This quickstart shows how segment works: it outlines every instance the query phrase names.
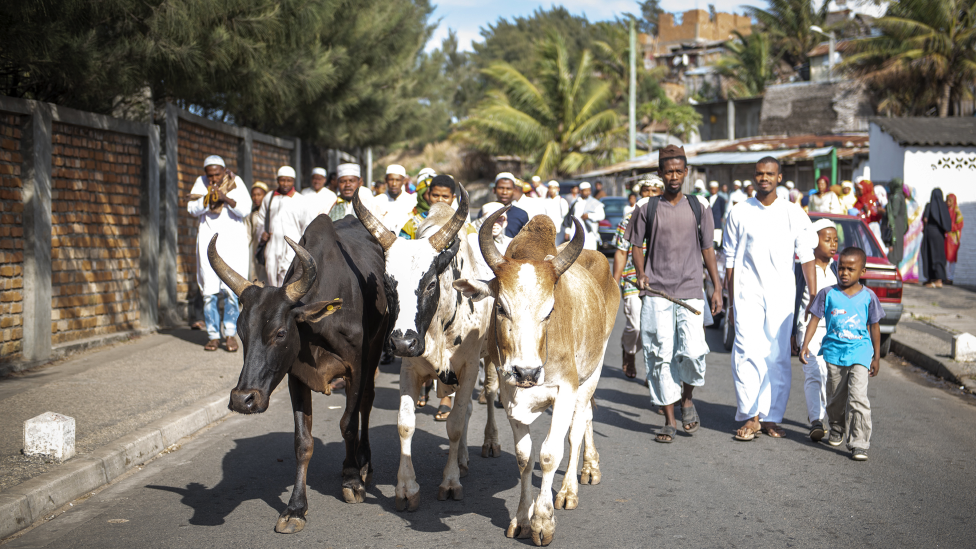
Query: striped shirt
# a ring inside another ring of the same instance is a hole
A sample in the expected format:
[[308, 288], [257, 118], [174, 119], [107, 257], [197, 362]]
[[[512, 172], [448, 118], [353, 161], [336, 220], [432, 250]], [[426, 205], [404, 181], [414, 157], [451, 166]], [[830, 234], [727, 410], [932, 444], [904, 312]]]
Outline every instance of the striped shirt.
[[637, 284], [636, 270], [633, 261], [631, 251], [632, 245], [624, 236], [630, 218], [630, 214], [622, 219], [616, 228], [613, 243], [616, 248], [626, 252], [627, 257], [620, 283], [623, 290], [623, 297], [634, 296], [639, 295], [639, 290]]

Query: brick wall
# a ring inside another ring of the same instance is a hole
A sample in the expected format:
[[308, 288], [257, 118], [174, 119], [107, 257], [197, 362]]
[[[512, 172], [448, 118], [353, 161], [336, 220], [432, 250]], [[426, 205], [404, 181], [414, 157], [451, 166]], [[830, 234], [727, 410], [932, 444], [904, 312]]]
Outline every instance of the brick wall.
[[271, 188], [276, 188], [276, 178], [277, 170], [282, 166], [287, 165], [291, 165], [291, 150], [253, 140], [253, 181], [264, 181]]
[[21, 357], [23, 330], [23, 295], [23, 238], [22, 215], [23, 210], [21, 177], [23, 167], [22, 132], [26, 117], [9, 113], [0, 113], [0, 363]]
[[139, 234], [140, 230], [139, 193], [142, 176], [142, 143], [140, 137], [54, 122], [52, 133], [52, 345], [80, 339], [139, 328]]
[[207, 156], [216, 154], [222, 157], [228, 169], [239, 173], [238, 163], [239, 139], [232, 135], [221, 133], [181, 119], [178, 129], [178, 168], [180, 208], [177, 224], [177, 299], [186, 299], [189, 293], [196, 292], [196, 238], [199, 221], [186, 211], [187, 198], [196, 179], [204, 174], [203, 163]]

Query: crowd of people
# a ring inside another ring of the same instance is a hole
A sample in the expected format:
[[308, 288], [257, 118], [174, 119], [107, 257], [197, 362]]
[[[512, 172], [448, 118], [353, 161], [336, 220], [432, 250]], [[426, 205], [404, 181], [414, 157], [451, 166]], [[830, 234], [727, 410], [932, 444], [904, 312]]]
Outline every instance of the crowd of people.
[[[858, 283], [867, 263], [865, 251], [853, 247], [838, 251], [838, 229], [828, 217], [811, 224], [807, 212], [855, 215], [864, 219], [888, 249], [888, 258], [909, 276], [921, 255], [930, 287], [951, 281], [963, 221], [954, 196], [935, 189], [927, 206], [919, 208], [914, 191], [897, 179], [882, 187], [865, 180], [830, 187], [827, 177], [818, 178], [816, 189], [804, 194], [783, 178], [777, 159], [768, 156], [757, 163], [754, 181], [735, 181], [729, 186], [697, 181], [691, 194], [681, 191], [689, 171], [683, 148], [672, 145], [659, 152], [659, 172], [642, 176], [633, 188], [614, 238], [613, 275], [621, 286], [625, 325], [621, 342], [623, 371], [628, 378], [636, 377], [638, 359], [644, 363], [651, 404], [666, 418], [654, 440], [664, 443], [676, 441], [678, 404], [682, 430], [692, 434], [702, 425], [692, 395], [705, 381], [705, 324], [723, 311], [723, 288], [728, 289], [728, 316], [736, 331], [731, 363], [736, 395], [737, 440], [748, 441], [761, 434], [779, 439], [791, 383], [790, 356], [798, 353], [804, 365], [804, 385], [811, 439], [839, 446], [846, 439], [854, 459], [866, 460], [872, 426], [866, 380], [878, 373], [881, 309], [875, 294]], [[220, 156], [210, 156], [188, 199], [187, 211], [198, 219], [197, 280], [204, 303], [205, 350], [236, 351], [237, 296], [213, 273], [206, 256], [211, 237], [219, 231], [218, 252], [232, 268], [264, 283], [281, 286], [295, 254], [284, 238], [299, 241], [307, 226], [320, 214], [337, 221], [356, 212], [351, 205], [355, 196], [392, 232], [411, 240], [435, 203], [457, 205], [458, 189], [454, 178], [426, 167], [412, 179], [402, 165], [388, 165], [383, 181], [364, 185], [359, 164], [340, 164], [333, 175], [318, 167], [312, 170], [309, 187], [296, 193], [296, 172], [290, 165], [279, 168], [274, 187], [256, 180], [250, 187], [228, 170]], [[495, 199], [483, 205], [461, 233], [474, 244], [483, 219], [508, 206], [491, 229], [497, 247], [503, 254], [518, 231], [534, 216], [547, 215], [556, 226], [557, 244], [572, 238], [576, 219], [584, 231], [585, 249], [597, 249], [599, 222], [605, 219], [602, 185], [585, 182], [572, 186], [564, 196], [558, 181], [522, 180], [510, 172], [500, 172], [490, 186]], [[452, 407], [451, 396], [439, 402], [436, 419], [445, 421]], [[725, 280], [720, 277], [715, 244], [725, 251]], [[428, 387], [417, 404], [426, 406]], [[224, 302], [222, 319], [217, 300]]]

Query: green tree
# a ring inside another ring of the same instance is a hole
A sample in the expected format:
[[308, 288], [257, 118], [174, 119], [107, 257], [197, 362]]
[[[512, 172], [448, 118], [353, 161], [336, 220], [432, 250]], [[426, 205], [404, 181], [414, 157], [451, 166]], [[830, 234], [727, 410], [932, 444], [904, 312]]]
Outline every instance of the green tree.
[[640, 32], [654, 36], [658, 35], [659, 16], [666, 11], [660, 7], [660, 0], [642, 0], [638, 2], [640, 8], [641, 16], [638, 22]]
[[719, 59], [715, 66], [718, 73], [729, 79], [730, 85], [727, 91], [728, 97], [735, 98], [751, 97], [762, 95], [767, 84], [775, 79], [775, 66], [778, 61], [771, 52], [771, 41], [769, 35], [764, 32], [755, 32], [749, 35], [743, 35], [738, 31], [734, 31], [735, 38], [727, 42], [725, 46], [728, 53]]
[[536, 165], [536, 174], [544, 177], [556, 174], [565, 175], [588, 169], [613, 159], [613, 137], [622, 129], [617, 112], [606, 107], [610, 94], [610, 86], [594, 77], [592, 56], [587, 49], [582, 52], [575, 67], [571, 66], [565, 43], [554, 34], [537, 45], [536, 82], [508, 63], [498, 61], [482, 72], [498, 85], [461, 125], [462, 136], [486, 152], [493, 154], [519, 154]]
[[758, 24], [760, 30], [769, 33], [773, 51], [777, 51], [791, 66], [796, 67], [808, 62], [807, 53], [822, 41], [822, 37], [809, 28], [814, 25], [824, 27], [830, 2], [823, 1], [820, 7], [816, 7], [817, 0], [768, 0], [768, 8], [764, 9], [745, 5], [745, 10]]
[[921, 114], [934, 104], [940, 117], [947, 117], [952, 100], [971, 96], [973, 83], [976, 79], [976, 0], [903, 0], [890, 6], [886, 16], [875, 21], [876, 26], [882, 31], [880, 36], [855, 41], [855, 52], [844, 61], [841, 68], [850, 70], [880, 91], [879, 109], [890, 114]]

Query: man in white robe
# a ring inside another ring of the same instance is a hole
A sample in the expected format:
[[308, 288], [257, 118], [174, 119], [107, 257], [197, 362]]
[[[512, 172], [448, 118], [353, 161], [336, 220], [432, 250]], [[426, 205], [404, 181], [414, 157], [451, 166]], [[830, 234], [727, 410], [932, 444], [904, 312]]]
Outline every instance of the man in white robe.
[[296, 192], [294, 188], [296, 173], [292, 167], [284, 166], [279, 169], [277, 176], [278, 189], [266, 196], [257, 214], [257, 223], [262, 229], [262, 240], [267, 242], [265, 250], [265, 265], [268, 283], [274, 286], [281, 286], [295, 254], [284, 239], [285, 235], [296, 242], [300, 240], [306, 228], [318, 214], [314, 204], [309, 208], [309, 200]]
[[216, 351], [219, 347], [221, 335], [221, 320], [218, 308], [218, 298], [221, 293], [225, 299], [223, 323], [223, 333], [227, 350], [233, 352], [237, 350], [236, 331], [239, 308], [237, 295], [222, 282], [210, 265], [207, 254], [207, 249], [214, 234], [219, 233], [217, 248], [218, 252], [231, 268], [240, 273], [248, 273], [250, 252], [244, 219], [251, 211], [251, 200], [249, 191], [240, 178], [234, 175], [232, 185], [221, 185], [227, 171], [223, 159], [218, 156], [210, 156], [205, 161], [204, 168], [206, 175], [198, 177], [191, 190], [187, 211], [199, 220], [197, 235], [197, 282], [204, 300], [204, 315], [208, 339], [205, 350]]
[[771, 157], [765, 157], [756, 164], [756, 195], [732, 207], [727, 219], [724, 240], [726, 259], [726, 280], [735, 330], [735, 339], [732, 355], [732, 368], [737, 401], [736, 421], [746, 421], [735, 435], [736, 440], [753, 440], [760, 431], [774, 438], [785, 437], [785, 431], [776, 424], [782, 422], [790, 391], [791, 373], [790, 357], [795, 298], [794, 254], [799, 258], [810, 295], [817, 293], [813, 249], [817, 244], [817, 235], [811, 229], [811, 222], [799, 205], [778, 198], [775, 189], [782, 179], [779, 162]]
[[550, 180], [547, 184], [547, 192], [546, 196], [543, 200], [546, 215], [552, 220], [557, 230], [557, 244], [561, 244], [563, 241], [564, 232], [560, 229], [565, 218], [569, 211], [569, 203], [559, 194], [560, 188], [558, 181], [554, 180]]
[[325, 168], [317, 167], [312, 170], [311, 183], [310, 187], [302, 190], [301, 194], [309, 199], [312, 202], [306, 206], [313, 210], [316, 216], [320, 214], [327, 214], [337, 201], [337, 195], [327, 187], [327, 173]]
[[[570, 207], [570, 214], [580, 220], [585, 232], [584, 249], [596, 250], [600, 237], [598, 230], [600, 221], [606, 218], [603, 203], [592, 196], [592, 188], [589, 182], [582, 182], [579, 186], [580, 196]], [[575, 226], [566, 228], [564, 237], [567, 241], [572, 238]]]
[[374, 197], [373, 202], [378, 219], [391, 231], [397, 234], [410, 217], [413, 209], [417, 203], [416, 195], [404, 192], [404, 186], [407, 181], [406, 169], [400, 165], [392, 164], [387, 167], [385, 179], [387, 191]]

